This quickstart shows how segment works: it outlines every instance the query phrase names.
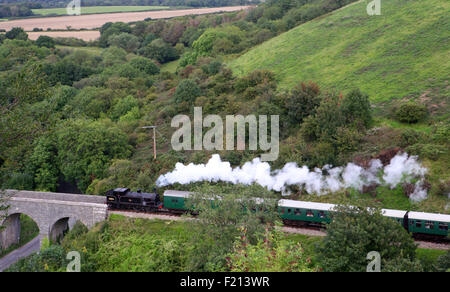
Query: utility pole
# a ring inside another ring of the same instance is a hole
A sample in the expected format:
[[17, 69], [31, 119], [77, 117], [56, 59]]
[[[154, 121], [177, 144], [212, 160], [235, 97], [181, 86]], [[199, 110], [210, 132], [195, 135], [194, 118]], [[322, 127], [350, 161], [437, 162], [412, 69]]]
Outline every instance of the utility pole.
[[145, 129], [153, 129], [153, 149], [154, 155], [154, 159], [155, 161], [157, 156], [156, 153], [156, 126], [145, 126], [140, 128]]

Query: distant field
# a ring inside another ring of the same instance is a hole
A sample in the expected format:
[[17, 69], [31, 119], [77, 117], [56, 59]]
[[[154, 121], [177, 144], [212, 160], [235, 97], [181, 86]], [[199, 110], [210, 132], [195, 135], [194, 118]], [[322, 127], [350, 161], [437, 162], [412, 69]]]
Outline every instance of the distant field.
[[96, 29], [108, 22], [133, 22], [142, 21], [148, 18], [155, 19], [163, 19], [189, 15], [197, 15], [224, 12], [231, 12], [246, 9], [250, 6], [234, 6], [232, 7], [202, 8], [196, 9], [168, 10], [132, 12], [116, 13], [92, 14], [83, 14], [79, 16], [67, 16], [41, 17], [22, 19], [0, 22], [0, 29], [10, 30], [14, 27], [21, 27], [27, 31], [31, 31], [35, 28], [40, 28], [46, 30], [50, 28], [54, 30], [66, 30], [69, 25], [73, 29]]
[[43, 31], [41, 32], [28, 32], [28, 35], [31, 40], [37, 40], [39, 36], [43, 35], [55, 38], [61, 37], [62, 38], [74, 38], [81, 39], [85, 41], [92, 41], [97, 39], [101, 36], [99, 31]]
[[[104, 13], [125, 12], [130, 12], [149, 11], [169, 9], [172, 7], [166, 6], [95, 6], [93, 7], [81, 7], [81, 14], [93, 14]], [[34, 9], [32, 10], [34, 14], [38, 14], [43, 16], [52, 15], [67, 15], [66, 8], [51, 8], [49, 9]]]
[[57, 44], [56, 48], [60, 49], [78, 51], [82, 51], [98, 56], [102, 54], [103, 49], [98, 47], [74, 47], [58, 45]]

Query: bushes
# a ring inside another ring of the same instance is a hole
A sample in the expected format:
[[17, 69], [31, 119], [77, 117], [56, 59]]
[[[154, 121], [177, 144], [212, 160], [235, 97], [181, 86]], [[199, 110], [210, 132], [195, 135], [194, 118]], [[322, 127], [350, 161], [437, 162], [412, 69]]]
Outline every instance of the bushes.
[[389, 218], [383, 216], [380, 210], [367, 208], [367, 206], [351, 207], [340, 206], [333, 216], [332, 221], [327, 227], [327, 235], [324, 240], [322, 245], [318, 248], [320, 265], [324, 271], [329, 272], [337, 271], [342, 272], [361, 272], [365, 271], [368, 264], [366, 258], [369, 252], [376, 251], [380, 253], [381, 257], [381, 267], [382, 271], [410, 271], [422, 270], [415, 257], [416, 246], [414, 241], [401, 225]]
[[160, 39], [156, 39], [151, 42], [148, 46], [139, 49], [139, 54], [145, 57], [156, 60], [160, 63], [166, 63], [174, 60], [178, 58], [178, 53], [175, 48], [171, 46], [167, 43]]
[[36, 41], [36, 45], [40, 47], [55, 48], [55, 42], [52, 37], [41, 35]]
[[108, 39], [108, 44], [114, 46], [121, 48], [125, 50], [130, 53], [134, 52], [139, 48], [140, 44], [138, 37], [128, 33], [119, 33], [121, 34], [111, 35]]
[[233, 272], [309, 272], [314, 271], [308, 266], [310, 261], [305, 255], [302, 246], [298, 243], [291, 242], [282, 238], [283, 234], [278, 232], [266, 232], [265, 236], [259, 240], [256, 244], [252, 245], [247, 238], [246, 230], [241, 228], [241, 235], [239, 240], [236, 240], [233, 252], [227, 259], [228, 268]]
[[33, 176], [27, 173], [13, 173], [4, 178], [7, 181], [2, 185], [2, 189], [7, 189], [26, 190], [33, 190]]
[[140, 57], [135, 57], [137, 58], [133, 58], [130, 62], [131, 65], [136, 68], [140, 71], [146, 73], [144, 74], [153, 75], [158, 74], [160, 71], [159, 67], [156, 64], [150, 60], [146, 58]]
[[413, 103], [406, 103], [394, 109], [394, 114], [396, 119], [401, 122], [406, 123], [416, 123], [423, 120], [427, 115], [427, 109], [425, 106]]
[[311, 82], [307, 83], [302, 83], [294, 88], [291, 92], [286, 105], [290, 122], [293, 126], [297, 126], [301, 124], [305, 118], [315, 113], [316, 109], [320, 103], [320, 99], [319, 95], [320, 91], [319, 86], [314, 83]]
[[194, 103], [197, 97], [201, 96], [201, 90], [195, 81], [190, 79], [183, 79], [177, 87], [174, 96], [174, 101], [177, 103], [187, 102], [192, 104], [193, 103]]

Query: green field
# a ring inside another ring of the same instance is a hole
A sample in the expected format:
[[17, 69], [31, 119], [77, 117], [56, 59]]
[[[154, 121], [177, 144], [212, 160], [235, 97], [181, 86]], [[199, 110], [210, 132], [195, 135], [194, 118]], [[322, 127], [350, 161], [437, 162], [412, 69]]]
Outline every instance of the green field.
[[[170, 6], [94, 6], [92, 7], [81, 7], [81, 14], [91, 14], [104, 13], [125, 12], [133, 12], [146, 11], [161, 10], [170, 9]], [[66, 15], [67, 13], [66, 8], [52, 8], [48, 9], [34, 9], [32, 10], [34, 14], [38, 14], [43, 16], [54, 15]]]
[[361, 1], [297, 27], [256, 47], [230, 63], [234, 72], [240, 75], [246, 74], [257, 69], [266, 69], [275, 72], [282, 88], [291, 88], [301, 81], [313, 80], [324, 88], [345, 91], [357, 86], [370, 96], [373, 101], [389, 101], [395, 98], [415, 99], [427, 91], [438, 91], [437, 97], [440, 101], [449, 94], [450, 48], [449, 35], [450, 19], [447, 14], [450, 9], [450, 2], [445, 0], [434, 0], [424, 1], [384, 0], [382, 4], [381, 16], [369, 16], [366, 12], [366, 1]]
[[74, 51], [82, 51], [87, 52], [94, 55], [99, 56], [100, 56], [103, 50], [102, 48], [96, 47], [74, 47], [59, 45], [57, 45], [56, 48], [61, 49], [69, 50]]

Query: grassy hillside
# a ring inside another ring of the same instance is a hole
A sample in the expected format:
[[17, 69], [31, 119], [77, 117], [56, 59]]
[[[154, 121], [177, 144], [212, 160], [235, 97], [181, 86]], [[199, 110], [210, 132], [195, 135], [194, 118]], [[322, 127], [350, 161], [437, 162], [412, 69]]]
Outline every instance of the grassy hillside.
[[[81, 7], [81, 13], [84, 14], [109, 13], [118, 12], [130, 12], [149, 11], [158, 10], [171, 9], [167, 6], [93, 6], [91, 7]], [[66, 8], [50, 8], [46, 9], [32, 9], [33, 13], [45, 16], [50, 15], [66, 15], [67, 13]]]
[[268, 69], [275, 72], [282, 88], [290, 88], [300, 81], [312, 80], [327, 88], [334, 88], [345, 91], [353, 87], [358, 87], [370, 96], [373, 101], [388, 101], [394, 98], [413, 98], [432, 94], [432, 99], [449, 96], [448, 84], [450, 37], [449, 33], [450, 21], [448, 14], [450, 2], [445, 0], [430, 0], [426, 1], [412, 0], [382, 0], [381, 16], [369, 16], [366, 12], [366, 1], [357, 2], [328, 15], [299, 26], [255, 48], [233, 61], [230, 65], [237, 74], [246, 74], [256, 69]]

